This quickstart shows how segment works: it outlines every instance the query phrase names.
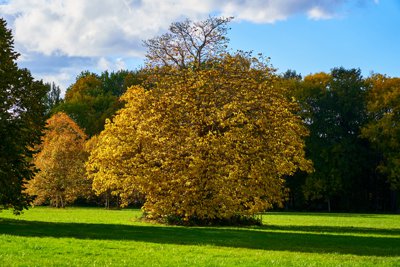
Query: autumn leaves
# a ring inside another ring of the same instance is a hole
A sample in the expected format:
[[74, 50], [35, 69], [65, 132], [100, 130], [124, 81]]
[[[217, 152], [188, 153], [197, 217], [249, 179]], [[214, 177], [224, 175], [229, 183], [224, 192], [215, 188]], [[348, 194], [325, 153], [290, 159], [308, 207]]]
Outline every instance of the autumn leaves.
[[274, 80], [273, 72], [265, 62], [239, 54], [234, 56], [228, 55], [213, 62], [213, 68], [197, 69], [182, 69], [165, 67], [154, 71], [149, 78], [156, 82], [149, 91], [140, 86], [132, 86], [122, 97], [126, 104], [111, 121], [107, 121], [104, 131], [90, 140], [86, 146], [90, 154], [85, 166], [88, 178], [84, 178], [83, 166], [87, 155], [84, 149], [85, 135], [72, 120], [63, 113], [55, 114], [48, 122], [48, 127], [43, 138], [42, 151], [35, 157], [35, 162], [41, 170], [29, 185], [29, 192], [39, 196], [36, 201], [40, 203], [48, 197], [55, 206], [62, 206], [88, 190], [88, 181], [92, 181], [92, 188], [98, 195], [110, 192], [121, 199], [122, 206], [129, 204], [139, 192], [145, 196], [144, 210], [147, 218], [164, 220], [170, 217], [180, 218], [184, 222], [195, 220], [211, 221], [252, 215], [276, 205], [282, 205], [284, 198], [284, 176], [294, 173], [297, 169], [310, 170], [311, 163], [305, 159], [303, 137], [308, 133], [299, 117], [292, 114], [297, 105], [285, 98], [285, 92]]
[[33, 203], [39, 205], [50, 201], [50, 205], [57, 207], [65, 207], [65, 205], [70, 204], [79, 197], [90, 195], [91, 187], [89, 182], [85, 177], [85, 173], [84, 164], [87, 158], [87, 153], [84, 149], [87, 136], [71, 118], [64, 113], [57, 113], [47, 120], [46, 129], [39, 148], [40, 152], [34, 156], [34, 164], [40, 171], [35, 175], [34, 179], [30, 180], [27, 186], [27, 192], [36, 197]]
[[[137, 189], [147, 197], [143, 208], [147, 217], [151, 219], [165, 219], [172, 216], [180, 218], [184, 221], [224, 219], [251, 215], [276, 205], [281, 205], [284, 199], [283, 178], [299, 169], [310, 170], [310, 163], [304, 157], [304, 143], [301, 139], [307, 132], [299, 118], [292, 114], [295, 104], [286, 99], [281, 88], [274, 86], [270, 67], [255, 59], [228, 55], [220, 60], [214, 62], [214, 68], [198, 70], [166, 68], [154, 73], [152, 79], [157, 81], [156, 86], [150, 90], [146, 90], [139, 86], [131, 87], [122, 98], [128, 103], [118, 112], [112, 122], [107, 123], [105, 129], [99, 136], [97, 145], [92, 149], [87, 166], [89, 176], [93, 181], [93, 188], [99, 193], [109, 190], [121, 196], [124, 204], [128, 204], [131, 192]], [[260, 65], [258, 69], [248, 67], [253, 60]]]

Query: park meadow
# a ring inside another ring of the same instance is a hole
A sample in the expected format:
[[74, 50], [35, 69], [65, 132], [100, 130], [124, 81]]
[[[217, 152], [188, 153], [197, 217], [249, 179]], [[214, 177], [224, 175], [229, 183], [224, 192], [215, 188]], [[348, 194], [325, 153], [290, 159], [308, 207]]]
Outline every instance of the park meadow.
[[44, 207], [35, 207], [18, 216], [13, 215], [11, 211], [1, 211], [0, 216], [0, 266], [400, 266], [400, 215], [372, 214], [306, 213], [272, 212], [261, 214], [263, 225], [247, 227], [185, 227], [150, 223], [142, 220], [142, 211], [134, 209], [108, 210], [100, 208], [72, 208], [59, 209]]
[[268, 57], [248, 51], [228, 49], [228, 29], [233, 17], [211, 17], [196, 23], [188, 19], [170, 24], [169, 32], [142, 42], [147, 50], [145, 65], [139, 69], [97, 73], [82, 71], [62, 95], [59, 86], [34, 79], [29, 70], [18, 66], [17, 60], [20, 55], [14, 48], [13, 34], [5, 19], [0, 18], [0, 198], [0, 267], [5, 266], [400, 266], [400, 152], [400, 78], [377, 73], [364, 77], [360, 69], [337, 67], [328, 72], [320, 72], [303, 76], [294, 70], [278, 73]]

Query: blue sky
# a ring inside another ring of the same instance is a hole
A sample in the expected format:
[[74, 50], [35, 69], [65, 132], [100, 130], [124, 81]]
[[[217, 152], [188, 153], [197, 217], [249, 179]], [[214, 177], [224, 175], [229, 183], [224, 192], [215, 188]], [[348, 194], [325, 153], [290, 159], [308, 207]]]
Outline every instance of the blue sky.
[[54, 81], [64, 89], [74, 82], [77, 75], [84, 70], [99, 72], [106, 70], [135, 69], [143, 65], [145, 51], [141, 41], [165, 32], [171, 22], [187, 17], [193, 20], [204, 19], [210, 14], [235, 16], [235, 20], [230, 24], [231, 29], [229, 33], [231, 49], [251, 50], [271, 58], [271, 64], [281, 72], [291, 68], [304, 75], [322, 71], [329, 72], [332, 67], [359, 68], [366, 77], [372, 72], [400, 77], [400, 0], [394, 0], [239, 0], [166, 0], [162, 1], [148, 0], [0, 0], [0, 16], [6, 19], [9, 27], [13, 30], [16, 50], [22, 54], [18, 65], [29, 68], [37, 79], [43, 79], [48, 82]]
[[231, 32], [231, 46], [262, 53], [271, 57], [271, 63], [281, 71], [288, 69], [293, 69], [305, 75], [322, 71], [329, 72], [332, 67], [360, 68], [366, 77], [372, 72], [379, 73], [400, 77], [400, 1], [384, 0], [377, 4], [371, 3], [358, 6], [352, 6], [336, 17], [331, 19], [312, 20], [301, 14], [290, 17], [284, 21], [279, 21], [272, 24], [255, 24], [244, 22], [233, 25]]

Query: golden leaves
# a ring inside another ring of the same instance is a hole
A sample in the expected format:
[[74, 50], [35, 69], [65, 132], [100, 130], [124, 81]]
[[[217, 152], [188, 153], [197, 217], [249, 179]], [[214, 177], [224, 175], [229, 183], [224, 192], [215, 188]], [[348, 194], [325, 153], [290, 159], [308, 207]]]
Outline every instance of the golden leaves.
[[64, 113], [57, 113], [47, 120], [47, 127], [43, 134], [41, 151], [35, 155], [34, 162], [36, 166], [40, 170], [31, 181], [27, 184], [27, 192], [32, 195], [36, 195], [35, 204], [40, 204], [50, 199], [52, 205], [59, 207], [72, 202], [78, 197], [90, 192], [90, 188], [89, 184], [84, 177], [84, 163], [87, 157], [84, 147], [86, 135], [73, 120]]
[[146, 202], [144, 208], [148, 217], [157, 218], [173, 215], [186, 219], [195, 218], [203, 219], [228, 218], [238, 215], [251, 215], [283, 201], [283, 176], [293, 173], [298, 168], [307, 169], [311, 165], [304, 157], [304, 144], [302, 137], [307, 133], [299, 118], [291, 113], [294, 103], [288, 101], [283, 94], [284, 90], [277, 85], [267, 65], [257, 64], [257, 68], [250, 68], [250, 59], [227, 56], [223, 60], [214, 63], [213, 68], [197, 70], [187, 69], [176, 70], [171, 69], [166, 73], [154, 73], [152, 78], [157, 87], [147, 91], [138, 86], [131, 87], [122, 98], [128, 103], [99, 136], [98, 146], [92, 150], [87, 169], [94, 182], [94, 188], [99, 192], [109, 189], [119, 192], [125, 191], [126, 184], [130, 184], [146, 194]]

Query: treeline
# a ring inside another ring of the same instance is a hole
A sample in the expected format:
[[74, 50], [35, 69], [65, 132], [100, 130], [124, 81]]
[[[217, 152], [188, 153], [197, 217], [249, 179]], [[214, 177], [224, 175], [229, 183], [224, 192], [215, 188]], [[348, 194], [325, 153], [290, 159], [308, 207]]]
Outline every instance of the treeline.
[[[400, 175], [400, 79], [379, 74], [363, 77], [359, 69], [333, 68], [330, 73], [318, 73], [303, 77], [292, 70], [279, 74], [270, 65], [267, 59], [244, 52], [231, 53], [227, 51], [227, 25], [232, 18], [211, 18], [200, 22], [183, 21], [171, 24], [169, 33], [144, 42], [148, 49], [146, 67], [133, 71], [128, 70], [100, 73], [82, 72], [61, 99], [59, 86], [34, 82], [30, 75], [25, 84], [19, 84], [17, 78], [20, 73], [15, 63], [3, 66], [7, 62], [14, 62], [18, 55], [13, 52], [11, 33], [2, 20], [6, 59], [0, 62], [9, 75], [1, 80], [3, 102], [0, 134], [5, 141], [1, 143], [1, 170], [0, 207], [11, 207], [18, 211], [32, 203], [63, 207], [70, 204], [90, 204], [111, 206], [144, 205], [145, 217], [176, 223], [212, 223], [225, 220], [236, 222], [267, 209], [276, 208], [293, 210], [397, 212]], [[28, 100], [18, 102], [22, 95]]]
[[[369, 211], [397, 211], [398, 207], [399, 165], [399, 148], [400, 128], [399, 124], [400, 86], [400, 78], [392, 78], [378, 73], [364, 79], [359, 69], [334, 68], [330, 73], [318, 73], [303, 77], [292, 70], [275, 76], [280, 86], [287, 88], [287, 97], [295, 100], [301, 108], [296, 112], [302, 119], [309, 132], [305, 139], [306, 157], [313, 162], [313, 173], [300, 172], [286, 177], [286, 186], [289, 190], [285, 204], [285, 209], [298, 210]], [[86, 72], [80, 75], [75, 83], [68, 90], [64, 100], [54, 107], [53, 112], [64, 111], [84, 129], [89, 136], [99, 134], [104, 127], [105, 118], [110, 118], [123, 104], [116, 95], [110, 94], [106, 84], [116, 84], [121, 96], [128, 86], [124, 86], [128, 76], [130, 85], [138, 85], [143, 84], [146, 76], [145, 72], [120, 71], [116, 73], [105, 73], [98, 75]], [[117, 81], [109, 80], [118, 77]], [[104, 103], [98, 106], [94, 103]]]
[[309, 130], [309, 136], [305, 138], [307, 157], [313, 161], [314, 167], [314, 172], [309, 174], [299, 173], [287, 179], [287, 185], [290, 189], [290, 196], [287, 204], [288, 208], [299, 210], [372, 211], [398, 211], [399, 171], [400, 105], [400, 79], [388, 77], [380, 74], [374, 74], [367, 78], [363, 78], [359, 69], [334, 68], [330, 73], [318, 73], [301, 78], [293, 71], [289, 71], [280, 76], [291, 89], [291, 97], [295, 97], [301, 107], [299, 114]]
[[[114, 72], [105, 71], [99, 75], [88, 71], [83, 72], [77, 76], [76, 82], [67, 89], [64, 98], [60, 98], [59, 87], [52, 85], [49, 89], [46, 99], [47, 106], [51, 106], [47, 114], [46, 128], [43, 132], [42, 143], [37, 148], [39, 152], [34, 158], [34, 163], [41, 171], [27, 185], [27, 191], [30, 195], [35, 196], [34, 204], [39, 205], [47, 204], [57, 207], [63, 207], [74, 203], [80, 205], [104, 205], [108, 208], [120, 206], [120, 197], [108, 191], [98, 197], [92, 189], [92, 181], [86, 178], [85, 163], [88, 159], [91, 148], [95, 143], [98, 135], [103, 131], [106, 120], [112, 118], [116, 112], [124, 106], [124, 102], [120, 98], [129, 87], [143, 83], [146, 76], [145, 70], [135, 71], [122, 70]], [[143, 203], [143, 197], [141, 196], [131, 202], [140, 207]]]

